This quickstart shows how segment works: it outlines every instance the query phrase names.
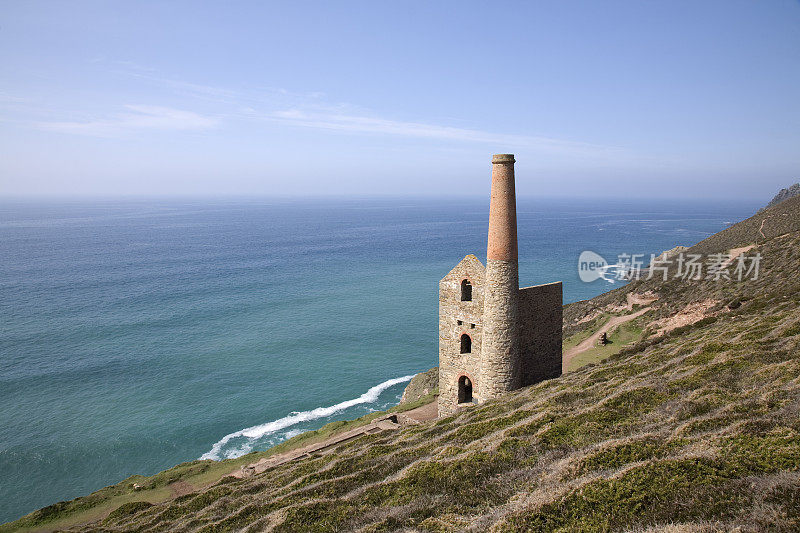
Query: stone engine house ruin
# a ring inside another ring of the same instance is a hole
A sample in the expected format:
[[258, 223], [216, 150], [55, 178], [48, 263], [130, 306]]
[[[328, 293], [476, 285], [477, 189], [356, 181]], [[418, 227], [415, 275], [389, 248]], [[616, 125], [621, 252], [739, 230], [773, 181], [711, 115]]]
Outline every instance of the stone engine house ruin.
[[438, 413], [440, 417], [454, 414], [460, 408], [500, 396], [504, 393], [562, 375], [562, 282], [519, 288], [514, 162], [513, 154], [498, 154], [493, 157], [487, 256], [487, 263], [485, 267], [475, 255], [468, 255], [439, 282], [439, 386]]

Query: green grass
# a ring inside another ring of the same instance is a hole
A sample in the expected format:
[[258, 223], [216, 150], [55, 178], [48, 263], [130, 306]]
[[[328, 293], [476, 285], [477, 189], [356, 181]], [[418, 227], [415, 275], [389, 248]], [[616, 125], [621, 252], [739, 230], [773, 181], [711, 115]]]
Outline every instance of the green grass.
[[583, 325], [582, 329], [567, 338], [564, 339], [562, 343], [562, 350], [575, 347], [594, 333], [613, 316], [607, 313], [602, 313], [592, 320]]
[[535, 512], [514, 516], [505, 523], [501, 531], [555, 531], [588, 532], [605, 531], [638, 525], [644, 516], [648, 518], [647, 523], [666, 521], [675, 522], [696, 519], [723, 518], [733, 509], [745, 504], [747, 496], [732, 488], [725, 491], [727, 478], [725, 470], [711, 460], [695, 458], [653, 462], [631, 469], [618, 478], [600, 479], [589, 483], [550, 504], [545, 505]]
[[662, 458], [672, 450], [685, 444], [689, 441], [679, 439], [670, 441], [661, 437], [651, 436], [611, 446], [595, 453], [582, 460], [576, 470], [579, 475], [598, 470], [621, 468], [627, 464], [657, 458]]
[[[291, 451], [301, 447], [322, 442], [338, 434], [363, 426], [388, 413], [400, 413], [425, 405], [435, 400], [438, 389], [430, 394], [415, 401], [402, 404], [381, 412], [374, 412], [354, 420], [332, 422], [317, 430], [305, 432], [262, 452], [254, 452], [238, 458], [219, 461], [208, 460], [188, 462], [150, 476], [135, 475], [119, 483], [71, 501], [57, 503], [34, 512], [13, 522], [0, 525], [0, 533], [15, 531], [23, 532], [67, 528], [111, 516], [119, 509], [119, 514], [130, 513], [132, 509], [142, 510], [144, 505], [160, 503], [171, 500], [173, 493], [168, 485], [178, 481], [187, 483], [197, 491], [215, 483], [244, 465], [256, 462], [262, 458]], [[140, 485], [140, 489], [134, 491], [133, 484]]]
[[[763, 257], [762, 277], [747, 284], [715, 285], [710, 282], [653, 284], [635, 282], [590, 301], [566, 306], [565, 321], [574, 324], [577, 315], [624, 301], [626, 292], [651, 287], [660, 297], [652, 315], [626, 323], [611, 335], [612, 347], [605, 352], [593, 351], [591, 360], [572, 372], [431, 422], [348, 440], [327, 453], [280, 465], [243, 480], [228, 477], [193, 494], [174, 499], [165, 496], [172, 480], [207, 480], [216, 475], [205, 463], [189, 463], [150, 478], [133, 478], [87, 497], [41, 510], [38, 519], [49, 528], [68, 518], [88, 531], [170, 530], [387, 531], [444, 531], [466, 529], [501, 531], [655, 531], [669, 524], [696, 531], [711, 523], [720, 531], [800, 531], [800, 334], [800, 283], [795, 270], [800, 261], [800, 235], [766, 241], [757, 248]], [[718, 308], [720, 314], [654, 338], [644, 327], [648, 321], [671, 316], [699, 297], [740, 304]], [[241, 458], [244, 463], [369, 423], [371, 416], [354, 421], [334, 423], [270, 451]], [[578, 343], [605, 319], [600, 317], [564, 344]], [[128, 486], [135, 480], [149, 488], [135, 493]], [[153, 495], [152, 507], [135, 501]], [[25, 525], [20, 521], [4, 530]]]
[[[66, 528], [103, 518], [114, 510], [124, 506], [129, 509], [144, 502], [151, 504], [159, 503], [171, 499], [173, 493], [168, 484], [178, 481], [186, 482], [196, 490], [200, 490], [213, 483], [244, 465], [258, 459], [258, 454], [249, 454], [240, 458], [216, 462], [208, 460], [184, 463], [151, 476], [132, 476], [115, 485], [104, 488], [89, 495], [65, 502], [59, 502], [31, 513], [14, 522], [0, 525], [0, 532], [15, 531], [38, 531], [44, 529]], [[138, 490], [133, 489], [134, 484], [141, 486]]]
[[[644, 328], [637, 324], [638, 320], [624, 323], [613, 329], [607, 336], [610, 343], [604, 346], [596, 346], [584, 352], [575, 355], [570, 361], [567, 367], [567, 372], [571, 372], [581, 367], [586, 365], [600, 362], [611, 356], [616, 354], [625, 347], [640, 340], [643, 336]], [[578, 345], [580, 341], [573, 343], [572, 346]], [[570, 346], [565, 345], [564, 349]], [[569, 342], [573, 342], [571, 338]], [[584, 339], [588, 337], [587, 334]]]

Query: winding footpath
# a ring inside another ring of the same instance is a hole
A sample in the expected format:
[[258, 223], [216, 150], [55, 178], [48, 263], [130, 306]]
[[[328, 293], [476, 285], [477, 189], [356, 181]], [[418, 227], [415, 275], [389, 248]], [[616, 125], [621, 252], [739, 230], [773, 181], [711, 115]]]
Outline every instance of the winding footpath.
[[562, 359], [562, 372], [566, 372], [571, 359], [576, 355], [595, 347], [603, 333], [607, 333], [614, 328], [622, 324], [632, 320], [651, 310], [653, 307], [646, 307], [632, 314], [620, 316], [613, 316], [608, 321], [589, 337], [577, 345], [563, 352]]

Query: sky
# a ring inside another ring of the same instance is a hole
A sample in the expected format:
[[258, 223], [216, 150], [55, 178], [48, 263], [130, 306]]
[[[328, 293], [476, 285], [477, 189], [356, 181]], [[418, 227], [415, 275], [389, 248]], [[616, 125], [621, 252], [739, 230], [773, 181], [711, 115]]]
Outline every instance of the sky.
[[781, 188], [800, 180], [800, 0], [470, 2], [466, 1], [326, 2], [75, 1], [55, 2], [0, 0], [0, 197], [33, 196], [303, 196], [352, 195], [474, 196], [488, 193], [492, 153], [515, 153], [518, 195], [543, 196], [769, 199]]

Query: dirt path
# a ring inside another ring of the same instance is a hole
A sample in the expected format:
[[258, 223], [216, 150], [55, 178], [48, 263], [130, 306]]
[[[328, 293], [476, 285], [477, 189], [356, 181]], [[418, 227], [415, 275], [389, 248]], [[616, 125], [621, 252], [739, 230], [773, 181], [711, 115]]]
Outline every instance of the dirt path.
[[566, 372], [567, 367], [572, 358], [576, 355], [592, 348], [596, 345], [603, 333], [607, 333], [612, 329], [620, 325], [636, 318], [653, 308], [647, 307], [629, 315], [617, 316], [612, 317], [592, 335], [577, 345], [563, 352], [562, 359], [562, 372]]
[[652, 303], [659, 298], [648, 291], [648, 293], [640, 294], [633, 293], [629, 293], [626, 295], [627, 303], [627, 309], [629, 312], [633, 310], [634, 305], [647, 305]]
[[245, 466], [229, 475], [239, 478], [245, 478], [264, 471], [269, 468], [316, 454], [324, 454], [329, 453], [338, 445], [366, 434], [371, 434], [387, 430], [394, 430], [406, 424], [413, 424], [436, 419], [438, 407], [437, 400], [427, 404], [403, 413], [389, 413], [363, 426], [334, 435], [320, 442], [311, 444], [280, 454], [261, 459], [257, 462]]
[[789, 214], [787, 213], [779, 213], [781, 214], [776, 214], [768, 216], [762, 220], [759, 230], [759, 232], [763, 238], [767, 238], [763, 231], [765, 223], [767, 222], [767, 220], [775, 216], [789, 216]]
[[195, 487], [194, 487], [185, 481], [179, 480], [169, 484], [169, 487], [171, 491], [171, 498], [176, 498], [188, 494], [192, 493], [196, 491]]
[[427, 404], [405, 412], [398, 414], [398, 419], [402, 424], [407, 418], [414, 422], [423, 422], [436, 419], [438, 415], [438, 399]]
[[308, 457], [316, 453], [329, 453], [333, 447], [366, 434], [371, 434], [390, 429], [395, 429], [399, 427], [396, 415], [390, 414], [363, 426], [334, 435], [320, 442], [311, 444], [283, 453], [260, 459], [258, 462], [242, 466], [241, 469], [230, 474], [234, 477], [245, 478], [264, 471], [269, 468], [299, 459]]

